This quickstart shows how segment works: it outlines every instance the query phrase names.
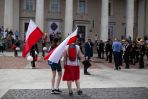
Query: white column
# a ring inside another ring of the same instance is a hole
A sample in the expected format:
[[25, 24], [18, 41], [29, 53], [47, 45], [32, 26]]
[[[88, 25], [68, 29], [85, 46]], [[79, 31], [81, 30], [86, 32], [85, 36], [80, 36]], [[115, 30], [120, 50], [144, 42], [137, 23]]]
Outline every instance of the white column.
[[5, 30], [7, 27], [10, 31], [10, 28], [12, 31], [13, 27], [13, 0], [5, 0], [5, 4], [4, 13], [4, 26]]
[[36, 0], [36, 17], [35, 15], [36, 20], [35, 20], [37, 25], [38, 25], [41, 30], [44, 31], [44, 0]]
[[134, 20], [134, 0], [126, 0], [127, 4], [126, 13], [126, 35], [127, 39], [130, 35], [132, 41], [133, 39], [133, 34]]
[[101, 29], [100, 40], [107, 41], [108, 39], [108, 5], [109, 1], [107, 0], [102, 0], [102, 4], [101, 15]]
[[143, 37], [145, 32], [145, 20], [146, 22], [145, 17], [145, 0], [139, 0], [138, 9], [138, 35], [136, 36], [141, 37]]
[[73, 0], [66, 0], [66, 4], [65, 13], [65, 32], [64, 37], [65, 39], [68, 35], [68, 33], [71, 33], [73, 28]]

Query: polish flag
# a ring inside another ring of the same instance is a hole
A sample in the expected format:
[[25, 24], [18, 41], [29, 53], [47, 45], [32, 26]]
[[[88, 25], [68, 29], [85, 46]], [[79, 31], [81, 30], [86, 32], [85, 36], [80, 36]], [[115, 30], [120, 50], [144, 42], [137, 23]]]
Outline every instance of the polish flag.
[[37, 26], [32, 20], [30, 20], [27, 32], [26, 31], [26, 35], [24, 47], [22, 52], [22, 56], [25, 57], [30, 50], [33, 45], [36, 44], [37, 41], [41, 38], [43, 34], [39, 28]]
[[48, 60], [51, 64], [54, 63], [58, 63], [64, 51], [66, 45], [68, 45], [74, 43], [76, 41], [78, 28], [74, 31], [74, 32], [69, 35], [62, 43], [50, 52], [49, 52], [47, 56], [44, 57], [45, 60], [49, 59]]

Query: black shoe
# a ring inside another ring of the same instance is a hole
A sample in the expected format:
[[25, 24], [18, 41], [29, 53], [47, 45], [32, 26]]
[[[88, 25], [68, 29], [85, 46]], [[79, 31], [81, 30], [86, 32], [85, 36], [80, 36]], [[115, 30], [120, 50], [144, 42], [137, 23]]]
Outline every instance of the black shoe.
[[62, 91], [58, 89], [55, 89], [56, 94], [57, 93], [61, 93]]
[[114, 70], [118, 70], [118, 68], [114, 68]]
[[55, 91], [55, 89], [52, 89], [51, 92], [51, 94], [56, 94]]
[[36, 69], [36, 67], [32, 67], [32, 69]]
[[85, 75], [92, 75], [88, 72], [87, 72], [85, 73], [83, 74]]
[[118, 67], [118, 70], [121, 70], [121, 67]]
[[69, 96], [73, 96], [73, 92], [69, 92]]
[[81, 90], [77, 91], [78, 96], [79, 95], [82, 95], [83, 94], [82, 90]]
[[125, 69], [129, 69], [129, 67], [125, 67]]

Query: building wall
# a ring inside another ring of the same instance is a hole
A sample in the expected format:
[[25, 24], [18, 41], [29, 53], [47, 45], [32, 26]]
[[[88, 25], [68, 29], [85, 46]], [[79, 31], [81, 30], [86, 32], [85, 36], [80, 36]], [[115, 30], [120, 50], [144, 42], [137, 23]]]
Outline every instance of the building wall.
[[[74, 3], [73, 10], [73, 23], [74, 27], [79, 24], [87, 26], [86, 32], [87, 36], [85, 37], [89, 37], [95, 40], [96, 33], [99, 37], [100, 36], [100, 32], [101, 16], [101, 0], [86, 0], [87, 2], [87, 12], [85, 15], [81, 15], [77, 13], [78, 8], [78, 0], [73, 0], [73, 5]], [[112, 0], [112, 14], [113, 15], [109, 16], [109, 29], [110, 27], [113, 31], [111, 35], [112, 35], [112, 38], [121, 38], [122, 35], [125, 35], [126, 25], [126, 0]], [[15, 29], [19, 28], [20, 33], [22, 33], [22, 36], [21, 36], [23, 39], [24, 27], [24, 23], [29, 21], [31, 19], [35, 20], [35, 14], [36, 10], [35, 1], [34, 4], [34, 10], [29, 12], [25, 10], [24, 1], [26, 0], [21, 0], [17, 6], [15, 4], [18, 0], [14, 0], [14, 8], [17, 11], [14, 11], [14, 19]], [[146, 11], [144, 12], [141, 11], [142, 7], [139, 2], [141, 2], [141, 0], [135, 0], [134, 17], [134, 27], [135, 25], [134, 32], [134, 36], [139, 35], [143, 28], [144, 27], [145, 34], [147, 34], [148, 36], [148, 1], [146, 0], [145, 0], [146, 2], [145, 7], [146, 5]], [[61, 32], [64, 33], [65, 19], [65, 1], [67, 0], [60, 0], [60, 13], [52, 13], [49, 11], [50, 1], [51, 0], [45, 0], [44, 3], [44, 32], [48, 32], [49, 27], [48, 25], [50, 20], [60, 20], [61, 24]], [[4, 1], [6, 0], [0, 0], [0, 17], [1, 15], [0, 22], [0, 26], [4, 25]], [[143, 15], [145, 15], [144, 25], [143, 26], [140, 20], [144, 19], [140, 16]], [[137, 7], [141, 6], [141, 8], [140, 9]]]
[[64, 31], [64, 22], [65, 8], [65, 2], [62, 0], [60, 2], [61, 6], [60, 4], [60, 13], [53, 13], [49, 11], [50, 1], [51, 0], [45, 0], [45, 5], [44, 3], [45, 7], [45, 13], [44, 11], [45, 15], [44, 25], [45, 27], [45, 32], [49, 32], [48, 31], [49, 26], [48, 28], [49, 24], [48, 26], [49, 23], [47, 23], [51, 20], [60, 20], [61, 22], [61, 31]]
[[88, 37], [94, 39], [96, 34], [99, 36], [100, 34], [100, 27], [101, 19], [100, 21], [101, 17], [101, 0], [87, 0], [87, 13], [85, 15], [81, 15], [77, 13], [78, 7], [78, 2], [74, 2], [74, 14], [73, 12], [74, 16], [74, 22], [75, 24], [79, 24], [86, 25], [87, 27], [86, 34], [86, 38]]
[[113, 34], [113, 38], [120, 38], [121, 36], [121, 35], [125, 34], [125, 28], [126, 18], [125, 20], [126, 16], [126, 2], [123, 0], [113, 0], [113, 4], [112, 5], [113, 9], [112, 16], [109, 17], [109, 27], [110, 25], [113, 26], [114, 30], [113, 28], [114, 31]]

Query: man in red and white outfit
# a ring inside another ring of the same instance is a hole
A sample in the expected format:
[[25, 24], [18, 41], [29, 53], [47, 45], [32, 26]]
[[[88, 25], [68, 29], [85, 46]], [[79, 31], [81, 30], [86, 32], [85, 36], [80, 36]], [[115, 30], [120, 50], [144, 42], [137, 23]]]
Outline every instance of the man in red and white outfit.
[[72, 81], [75, 81], [77, 89], [77, 94], [80, 95], [82, 94], [82, 90], [80, 88], [80, 80], [79, 82], [80, 78], [80, 69], [79, 60], [82, 56], [80, 49], [81, 48], [77, 45], [75, 45], [76, 49], [76, 53], [77, 55], [75, 61], [71, 61], [68, 56], [68, 50], [69, 46], [68, 44], [65, 48], [64, 55], [64, 69], [65, 69], [63, 77], [63, 81], [67, 81], [68, 91], [69, 89], [69, 95], [71, 96], [73, 95], [72, 86]]

